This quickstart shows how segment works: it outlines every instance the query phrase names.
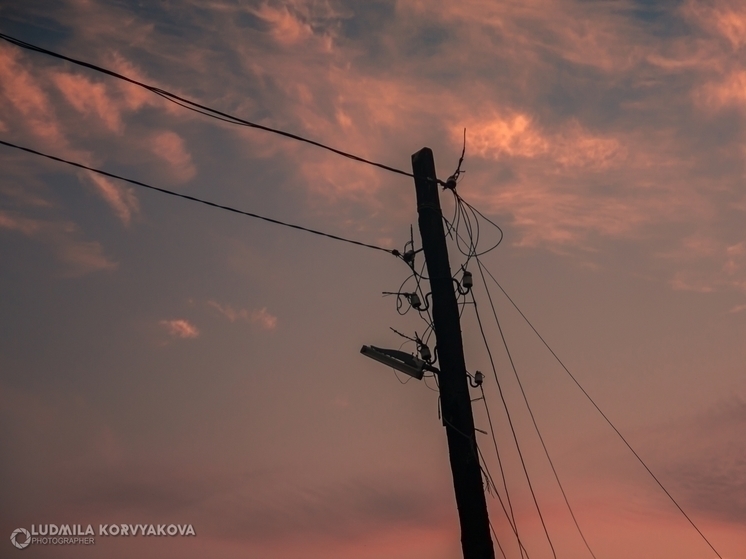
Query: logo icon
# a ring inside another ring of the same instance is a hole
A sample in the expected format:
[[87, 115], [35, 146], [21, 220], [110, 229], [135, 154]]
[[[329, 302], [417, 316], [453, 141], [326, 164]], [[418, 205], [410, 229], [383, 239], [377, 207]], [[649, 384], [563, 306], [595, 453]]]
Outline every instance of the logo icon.
[[[30, 544], [31, 540], [31, 536], [28, 530], [24, 528], [16, 528], [12, 533], [10, 537], [11, 542], [16, 548], [20, 549], [24, 549]], [[23, 534], [25, 537], [25, 541], [21, 542], [17, 541], [18, 534]]]

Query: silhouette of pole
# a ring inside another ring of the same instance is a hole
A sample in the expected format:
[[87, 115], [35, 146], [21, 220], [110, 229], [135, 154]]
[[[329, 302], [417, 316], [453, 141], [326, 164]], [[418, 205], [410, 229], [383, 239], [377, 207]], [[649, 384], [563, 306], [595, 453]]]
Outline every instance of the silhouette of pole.
[[431, 148], [423, 148], [411, 157], [417, 197], [418, 221], [432, 294], [433, 327], [437, 342], [437, 353], [440, 371], [438, 378], [440, 390], [442, 419], [446, 430], [456, 500], [461, 530], [461, 540], [464, 559], [495, 559], [475, 437], [474, 423], [468, 386], [457, 301], [448, 256], [433, 155]]

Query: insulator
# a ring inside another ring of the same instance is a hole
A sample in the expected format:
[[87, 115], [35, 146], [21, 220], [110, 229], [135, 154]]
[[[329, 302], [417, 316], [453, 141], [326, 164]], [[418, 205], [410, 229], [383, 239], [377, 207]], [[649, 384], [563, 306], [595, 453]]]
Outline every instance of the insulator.
[[467, 270], [465, 270], [463, 274], [462, 281], [463, 288], [470, 289], [473, 287], [473, 278], [471, 273]]
[[454, 191], [457, 185], [457, 182], [455, 177], [451, 176], [446, 180], [445, 184], [445, 188], [447, 188]]
[[421, 343], [419, 349], [420, 355], [422, 360], [428, 362], [430, 362], [432, 358], [431, 352], [428, 346], [424, 344]]
[[479, 371], [476, 371], [474, 377], [475, 383], [477, 386], [481, 386], [483, 382], [484, 378], [484, 374]]
[[402, 258], [404, 262], [410, 265], [414, 262], [415, 256], [416, 254], [414, 250], [409, 250], [411, 251], [407, 251], [403, 254]]
[[416, 293], [412, 293], [407, 296], [412, 307], [416, 309], [420, 309], [421, 307], [421, 301], [419, 297]]

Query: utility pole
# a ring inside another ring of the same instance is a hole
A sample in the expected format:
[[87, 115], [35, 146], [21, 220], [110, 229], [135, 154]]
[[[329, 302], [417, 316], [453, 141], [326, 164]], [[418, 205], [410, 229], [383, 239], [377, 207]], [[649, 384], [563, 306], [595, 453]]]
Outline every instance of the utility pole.
[[411, 157], [416, 189], [419, 226], [432, 295], [433, 328], [437, 339], [437, 354], [440, 371], [438, 378], [440, 390], [442, 419], [446, 430], [455, 494], [461, 529], [461, 540], [464, 559], [495, 559], [475, 437], [475, 430], [467, 379], [458, 308], [448, 256], [433, 155], [431, 148], [423, 148]]

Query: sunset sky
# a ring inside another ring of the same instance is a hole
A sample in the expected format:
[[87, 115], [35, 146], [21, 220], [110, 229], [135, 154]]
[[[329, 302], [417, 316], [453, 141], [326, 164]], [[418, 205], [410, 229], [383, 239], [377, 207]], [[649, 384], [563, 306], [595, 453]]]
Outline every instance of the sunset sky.
[[[581, 384], [724, 559], [746, 559], [746, 4], [736, 0], [499, 0], [46, 1], [0, 2], [0, 33], [99, 65], [239, 117], [309, 138], [410, 173], [412, 154], [429, 145], [441, 180], [454, 172], [467, 136], [458, 194], [504, 230], [504, 241], [482, 261]], [[461, 557], [457, 514], [435, 383], [409, 379], [359, 354], [362, 344], [414, 351], [414, 346], [390, 330], [422, 335], [424, 324], [411, 313], [400, 317], [392, 296], [409, 274], [406, 264], [389, 254], [241, 216], [141, 188], [0, 145], [0, 557], [61, 558], [455, 559]], [[413, 179], [279, 136], [206, 118], [120, 80], [0, 41], [0, 139], [173, 191], [389, 249], [402, 250], [417, 219]], [[597, 559], [711, 559], [717, 557], [590, 403], [494, 283], [488, 284], [513, 361], [578, 523]], [[477, 303], [497, 373], [551, 540], [559, 559], [589, 558], [541, 449], [491, 311], [485, 288], [472, 262]], [[532, 559], [553, 558], [524, 477], [473, 307], [466, 306], [462, 322], [467, 369], [486, 373], [485, 392], [521, 538]], [[15, 528], [44, 524], [172, 523], [193, 524], [196, 537], [97, 537], [95, 546], [42, 546], [18, 552], [7, 539]], [[521, 557], [498, 499], [488, 494], [489, 516], [507, 558]], [[495, 481], [500, 471], [490, 435], [476, 438]], [[494, 245], [500, 234], [483, 220], [480, 247]], [[473, 407], [477, 429], [490, 431], [482, 400]], [[445, 216], [453, 216], [453, 195], [441, 193]], [[465, 259], [450, 245], [454, 274]]]

